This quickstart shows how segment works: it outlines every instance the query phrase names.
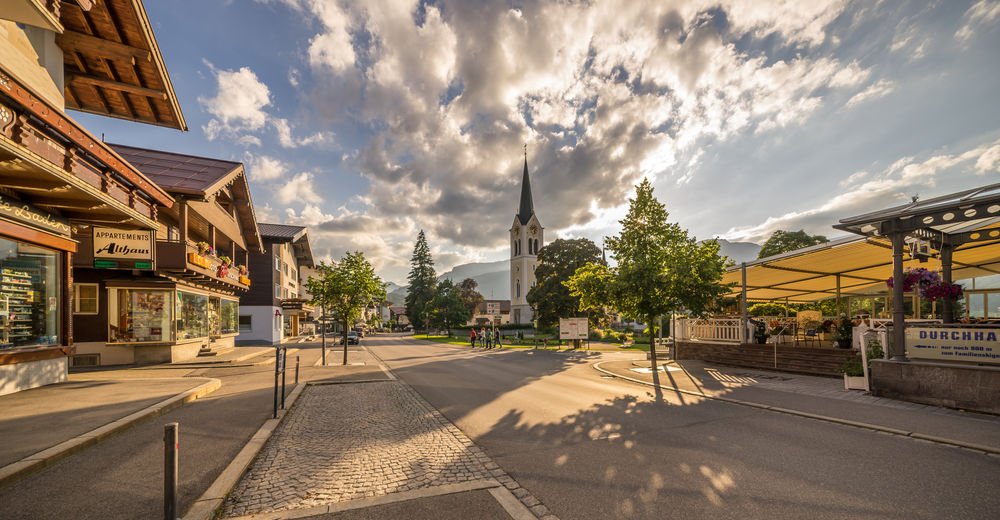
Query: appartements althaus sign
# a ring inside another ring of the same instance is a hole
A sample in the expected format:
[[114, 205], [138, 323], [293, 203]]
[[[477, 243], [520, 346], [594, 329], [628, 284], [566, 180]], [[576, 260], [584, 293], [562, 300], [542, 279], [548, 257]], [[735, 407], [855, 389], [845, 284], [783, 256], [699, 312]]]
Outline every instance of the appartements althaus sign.
[[146, 260], [153, 261], [153, 230], [124, 230], [94, 227], [93, 235], [94, 259]]

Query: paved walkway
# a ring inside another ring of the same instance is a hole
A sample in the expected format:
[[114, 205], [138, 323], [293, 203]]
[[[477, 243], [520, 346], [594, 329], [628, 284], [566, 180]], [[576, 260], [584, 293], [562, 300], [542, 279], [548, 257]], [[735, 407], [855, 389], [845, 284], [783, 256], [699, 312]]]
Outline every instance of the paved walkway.
[[[1000, 417], [872, 396], [864, 392], [844, 389], [842, 379], [820, 377], [736, 367], [715, 366], [700, 361], [684, 360], [665, 364], [666, 371], [658, 372], [657, 381], [666, 392], [680, 390], [804, 412], [864, 423], [1000, 449]], [[595, 365], [614, 374], [650, 383], [655, 382], [647, 360], [613, 360]], [[676, 397], [689, 400], [698, 398], [675, 392]]]
[[70, 374], [68, 382], [36, 388], [0, 397], [0, 440], [0, 467], [7, 465], [137, 412], [206, 383], [207, 378], [153, 377], [136, 378], [122, 370], [115, 373], [97, 372]]
[[401, 382], [380, 382], [313, 386], [306, 389], [294, 408], [227, 501], [224, 515], [235, 516], [316, 506], [439, 486], [492, 478], [488, 457], [456, 428], [430, 409]]

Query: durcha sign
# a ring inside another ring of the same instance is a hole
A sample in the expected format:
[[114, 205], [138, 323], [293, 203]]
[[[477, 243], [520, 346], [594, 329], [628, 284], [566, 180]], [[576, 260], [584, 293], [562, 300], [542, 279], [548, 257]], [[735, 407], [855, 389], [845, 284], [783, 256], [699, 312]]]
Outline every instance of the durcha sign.
[[906, 347], [908, 356], [914, 358], [950, 361], [960, 361], [995, 364], [1000, 364], [1000, 329], [973, 327], [944, 328], [922, 327], [906, 327]]

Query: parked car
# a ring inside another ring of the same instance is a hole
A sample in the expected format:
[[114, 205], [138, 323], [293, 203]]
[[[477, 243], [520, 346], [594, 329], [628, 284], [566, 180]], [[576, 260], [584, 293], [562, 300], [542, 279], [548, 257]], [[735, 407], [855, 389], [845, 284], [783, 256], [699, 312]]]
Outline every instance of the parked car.
[[[347, 344], [359, 344], [360, 338], [357, 332], [353, 331], [349, 331], [347, 334]], [[340, 342], [343, 343], [343, 338]]]

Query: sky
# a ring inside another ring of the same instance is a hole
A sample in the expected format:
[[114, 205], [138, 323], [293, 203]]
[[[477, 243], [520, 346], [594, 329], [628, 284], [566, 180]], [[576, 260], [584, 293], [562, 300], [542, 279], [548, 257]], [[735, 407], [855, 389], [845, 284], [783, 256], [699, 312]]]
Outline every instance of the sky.
[[240, 161], [246, 165], [259, 221], [307, 225], [316, 257], [337, 260], [347, 251], [363, 250], [385, 280], [404, 283], [418, 230], [425, 229], [439, 273], [463, 263], [500, 260], [509, 257], [509, 234], [518, 202], [525, 143], [537, 216], [546, 230], [546, 239], [587, 237], [597, 242], [618, 232], [635, 185], [646, 176], [674, 220], [698, 237], [761, 243], [778, 228], [835, 236], [831, 224], [860, 213], [1000, 181], [1000, 0], [914, 2], [817, 0], [566, 1], [176, 0], [144, 2], [190, 131], [185, 132], [79, 114], [83, 125], [109, 142]]

